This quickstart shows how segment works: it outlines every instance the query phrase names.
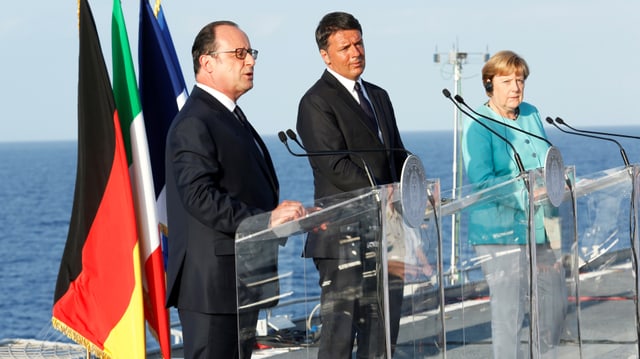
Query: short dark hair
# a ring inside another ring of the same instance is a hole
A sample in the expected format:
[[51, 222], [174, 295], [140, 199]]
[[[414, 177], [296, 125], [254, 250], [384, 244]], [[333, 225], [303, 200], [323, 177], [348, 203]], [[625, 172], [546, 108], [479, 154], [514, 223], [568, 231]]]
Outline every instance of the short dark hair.
[[226, 20], [212, 22], [204, 26], [197, 35], [192, 46], [192, 54], [194, 73], [196, 76], [200, 68], [200, 64], [199, 60], [200, 56], [204, 55], [210, 52], [216, 51], [217, 47], [215, 33], [216, 27], [226, 25], [238, 27], [236, 23]]
[[333, 12], [325, 15], [320, 21], [315, 31], [316, 42], [320, 50], [326, 50], [328, 45], [328, 38], [334, 33], [341, 30], [358, 30], [362, 35], [362, 28], [358, 20], [351, 14], [343, 12]]

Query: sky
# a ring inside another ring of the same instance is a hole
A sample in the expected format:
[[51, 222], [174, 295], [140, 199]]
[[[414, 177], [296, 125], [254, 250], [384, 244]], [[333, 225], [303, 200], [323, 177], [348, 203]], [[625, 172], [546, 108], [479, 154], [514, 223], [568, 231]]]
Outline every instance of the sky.
[[[239, 1], [166, 0], [162, 3], [189, 91], [194, 83], [190, 52], [194, 37], [205, 24], [215, 20], [233, 20], [248, 34], [252, 47], [259, 50], [253, 88], [237, 101], [260, 134], [269, 135], [295, 126], [299, 98], [320, 76], [325, 67], [315, 43], [314, 32], [320, 17], [331, 11], [345, 11], [354, 14], [362, 24], [367, 63], [363, 78], [384, 88], [390, 93], [400, 131], [423, 131], [452, 130], [454, 126], [454, 106], [441, 93], [445, 87], [453, 93], [457, 83], [466, 102], [475, 107], [487, 100], [479, 78], [485, 54], [507, 49], [515, 51], [528, 62], [531, 73], [526, 83], [525, 100], [538, 108], [542, 116], [560, 117], [577, 129], [598, 126], [608, 127], [638, 124], [635, 105], [640, 91], [640, 2], [633, 0], [510, 0], [406, 1], [370, 0], [336, 1], [255, 0]], [[0, 121], [0, 142], [77, 140], [78, 33], [77, 1], [9, 1], [0, 13], [1, 78], [0, 95], [3, 109]], [[90, 0], [108, 70], [111, 74], [111, 18], [113, 1]], [[121, 0], [136, 69], [140, 2], [131, 0]], [[458, 83], [454, 78], [454, 66], [448, 62], [449, 52], [468, 52]], [[441, 54], [439, 63], [434, 62], [435, 53]]]

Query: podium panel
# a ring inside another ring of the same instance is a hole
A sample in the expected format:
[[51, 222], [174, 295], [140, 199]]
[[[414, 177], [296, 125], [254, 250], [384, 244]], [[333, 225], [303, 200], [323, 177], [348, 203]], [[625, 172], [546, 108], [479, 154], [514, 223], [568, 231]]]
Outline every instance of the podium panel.
[[[450, 238], [450, 243], [443, 246], [451, 248], [450, 265], [444, 275], [446, 346], [447, 358], [488, 357], [530, 358], [557, 357], [560, 351], [578, 353], [579, 347], [573, 339], [563, 339], [570, 309], [569, 294], [576, 291], [570, 276], [578, 274], [571, 263], [575, 249], [575, 217], [571, 183], [567, 182], [563, 199], [557, 207], [551, 204], [546, 192], [545, 176], [540, 169], [526, 173], [514, 179], [504, 178], [490, 183], [465, 186], [458, 191], [456, 198], [443, 205], [441, 209], [445, 224], [449, 215], [457, 219], [443, 229], [442, 238]], [[566, 172], [566, 178], [574, 178], [570, 167]]]
[[618, 357], [638, 357], [638, 277], [637, 265], [638, 253], [637, 213], [638, 203], [638, 167], [634, 166], [594, 173], [580, 177], [576, 184], [578, 235], [578, 256], [580, 272], [579, 281], [579, 295], [575, 297], [579, 307], [579, 333], [581, 337], [583, 358]]
[[[432, 181], [429, 185], [430, 200], [424, 220], [418, 227], [413, 228], [393, 217], [399, 215], [394, 211], [386, 210], [385, 238], [387, 245], [387, 257], [389, 272], [390, 286], [398, 282], [397, 277], [402, 277], [400, 283], [403, 287], [403, 293], [399, 325], [399, 333], [393, 354], [394, 358], [444, 358], [444, 301], [442, 281], [442, 272], [443, 264], [440, 210], [441, 200], [438, 181]], [[393, 311], [393, 306], [390, 300], [390, 310]]]
[[[354, 340], [353, 352], [372, 358], [442, 356], [443, 329], [439, 279], [439, 188], [437, 181], [427, 181], [429, 202], [424, 221], [417, 227], [410, 226], [402, 215], [400, 186], [395, 184], [365, 189], [315, 201], [309, 208], [310, 213], [307, 217], [274, 227], [269, 226], [270, 212], [244, 220], [238, 230], [236, 238], [236, 268], [240, 342], [248, 340], [255, 332], [260, 355], [281, 358], [317, 358], [323, 343], [335, 346], [346, 340]], [[243, 318], [258, 315], [258, 325]], [[350, 327], [351, 317], [358, 317]]]
[[534, 197], [531, 203], [536, 214], [532, 217], [534, 224], [531, 228], [537, 228], [532, 235], [537, 243], [532, 254], [533, 259], [529, 267], [534, 269], [531, 273], [535, 285], [531, 287], [530, 320], [530, 342], [535, 345], [528, 352], [531, 357], [552, 358], [580, 358], [580, 335], [575, 329], [579, 327], [578, 309], [574, 298], [578, 297], [579, 264], [577, 248], [578, 244], [575, 186], [575, 169], [567, 166], [564, 170], [564, 195], [561, 202], [554, 205], [547, 195], [545, 181], [541, 170], [531, 171]]

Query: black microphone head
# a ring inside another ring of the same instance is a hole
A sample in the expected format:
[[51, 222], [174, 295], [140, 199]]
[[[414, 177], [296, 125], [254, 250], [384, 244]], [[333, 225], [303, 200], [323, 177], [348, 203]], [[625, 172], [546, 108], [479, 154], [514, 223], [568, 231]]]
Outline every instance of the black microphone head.
[[278, 134], [278, 136], [281, 142], [285, 143], [287, 140], [287, 138], [284, 132], [283, 131], [279, 131]]
[[289, 138], [295, 141], [297, 140], [297, 136], [296, 136], [295, 132], [290, 129], [289, 128], [286, 132]]
[[548, 116], [547, 115], [546, 120], [549, 124], [553, 124], [554, 122], [552, 118]]
[[455, 97], [454, 97], [456, 101], [462, 104], [464, 104], [465, 103], [463, 98], [459, 95], [455, 95]]
[[451, 94], [449, 90], [445, 88], [442, 91], [443, 95], [448, 98], [451, 98]]
[[560, 124], [565, 124], [564, 122], [560, 117], [556, 117], [555, 121]]

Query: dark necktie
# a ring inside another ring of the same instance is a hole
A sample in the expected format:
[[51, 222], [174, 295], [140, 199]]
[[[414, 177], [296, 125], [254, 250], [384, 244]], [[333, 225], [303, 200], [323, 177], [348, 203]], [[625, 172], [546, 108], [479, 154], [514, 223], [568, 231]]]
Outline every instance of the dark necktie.
[[246, 117], [242, 111], [239, 106], [236, 106], [233, 112], [238, 119], [241, 124], [248, 130], [250, 130], [250, 128]]
[[233, 111], [234, 114], [245, 129], [249, 132], [258, 148], [264, 157], [264, 153], [262, 148], [259, 143], [256, 139], [257, 134], [255, 134], [247, 120], [247, 119], [240, 107], [236, 105], [236, 106]]
[[365, 96], [361, 87], [359, 83], [355, 81], [354, 89], [355, 89], [359, 99], [360, 105], [363, 110], [366, 114], [369, 120], [367, 124], [375, 133], [378, 133], [378, 128], [376, 119], [374, 114], [373, 109], [370, 103]]

